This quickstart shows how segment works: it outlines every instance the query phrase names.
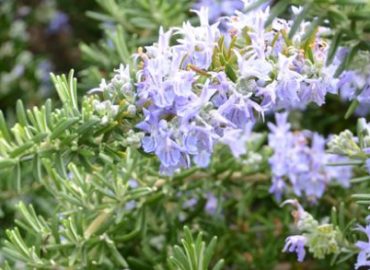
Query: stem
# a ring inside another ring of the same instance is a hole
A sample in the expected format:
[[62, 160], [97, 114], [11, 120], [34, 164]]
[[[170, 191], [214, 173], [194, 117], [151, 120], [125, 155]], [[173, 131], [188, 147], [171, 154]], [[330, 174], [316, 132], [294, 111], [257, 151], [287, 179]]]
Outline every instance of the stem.
[[87, 239], [89, 239], [91, 235], [95, 233], [100, 228], [103, 223], [105, 223], [108, 218], [111, 214], [111, 211], [105, 209], [96, 217], [85, 231], [84, 233], [84, 237]]

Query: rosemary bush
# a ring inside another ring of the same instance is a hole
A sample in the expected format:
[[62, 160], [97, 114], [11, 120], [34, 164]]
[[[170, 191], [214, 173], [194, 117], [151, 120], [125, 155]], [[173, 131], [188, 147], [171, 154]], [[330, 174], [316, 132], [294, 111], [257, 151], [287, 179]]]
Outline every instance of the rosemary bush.
[[[106, 37], [97, 45], [81, 44], [80, 49], [89, 68], [82, 72], [82, 84], [78, 83], [73, 70], [67, 75], [50, 75], [58, 100], [47, 100], [43, 105], [32, 107], [19, 100], [15, 107], [15, 121], [0, 114], [1, 236], [1, 269], [215, 269], [367, 269], [370, 265], [370, 227], [368, 218], [370, 167], [370, 126], [366, 119], [370, 102], [368, 27], [370, 3], [359, 0], [313, 1], [244, 1], [244, 11], [240, 1], [120, 1], [97, 1], [104, 13], [88, 12], [87, 15], [103, 22]], [[236, 12], [229, 14], [231, 6]]]

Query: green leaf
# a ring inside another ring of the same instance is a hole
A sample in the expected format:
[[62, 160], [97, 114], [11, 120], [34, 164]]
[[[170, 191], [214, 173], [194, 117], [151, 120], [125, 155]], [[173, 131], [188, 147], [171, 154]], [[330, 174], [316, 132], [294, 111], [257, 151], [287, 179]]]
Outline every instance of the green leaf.
[[319, 26], [322, 23], [323, 19], [322, 17], [316, 17], [310, 24], [306, 32], [302, 38], [303, 41], [307, 42], [311, 42], [311, 40], [315, 38], [315, 33], [316, 33]]
[[357, 199], [365, 200], [369, 199], [370, 201], [370, 194], [354, 194], [353, 193], [352, 198]]
[[293, 24], [289, 32], [289, 38], [292, 39], [295, 34], [299, 28], [299, 27], [305, 18], [309, 13], [313, 5], [313, 3], [311, 2], [309, 2], [305, 4], [302, 10], [297, 16], [295, 19]]
[[369, 136], [370, 134], [368, 132], [366, 119], [362, 118], [359, 118], [357, 122], [357, 134], [359, 142], [359, 144], [361, 148], [365, 148], [365, 142], [364, 140], [365, 136]]
[[75, 117], [77, 118], [66, 119], [62, 120], [54, 129], [51, 134], [50, 137], [51, 140], [55, 139], [61, 136], [66, 130], [79, 121], [79, 118]]
[[228, 63], [226, 63], [225, 66], [225, 71], [227, 75], [230, 79], [231, 81], [235, 82], [237, 81], [237, 77], [233, 68], [232, 69], [232, 65]]
[[17, 119], [20, 124], [24, 126], [26, 126], [28, 125], [27, 116], [23, 103], [21, 100], [17, 100], [16, 107], [16, 111]]
[[11, 141], [11, 137], [8, 126], [6, 122], [2, 111], [0, 111], [0, 129], [1, 133], [5, 139], [9, 142]]
[[351, 62], [358, 51], [360, 42], [356, 42], [358, 43], [356, 44], [350, 48], [345, 58], [341, 63], [337, 69], [334, 76], [337, 77], [348, 67]]
[[331, 212], [331, 223], [335, 226], [339, 225], [338, 224], [338, 216], [337, 209], [334, 207], [332, 207]]
[[357, 5], [368, 4], [368, 1], [366, 0], [336, 0], [335, 3], [335, 4], [340, 5]]
[[182, 269], [190, 269], [191, 267], [191, 266], [188, 261], [186, 256], [182, 249], [178, 246], [174, 246], [173, 250], [174, 256], [173, 258], [177, 260]]
[[[184, 239], [181, 240], [182, 244], [182, 248], [176, 245], [173, 249], [173, 255], [167, 260], [172, 269], [197, 270], [205, 270], [209, 269], [209, 265], [216, 245], [217, 237], [214, 237], [208, 246], [202, 241], [203, 235], [200, 231], [197, 236], [196, 239], [194, 239], [190, 230], [186, 225], [184, 228]], [[223, 265], [223, 260], [220, 260], [215, 267], [220, 270]]]
[[32, 169], [33, 176], [35, 180], [40, 182], [41, 184], [42, 182], [42, 174], [41, 161], [39, 155], [36, 155], [33, 159], [33, 171]]
[[2, 169], [14, 167], [18, 162], [16, 159], [3, 159], [1, 160], [0, 161], [0, 170]]
[[21, 184], [21, 171], [20, 164], [19, 162], [15, 165], [14, 170], [14, 176], [16, 185], [16, 189], [18, 193], [21, 192], [22, 185]]
[[32, 141], [28, 141], [30, 142], [27, 142], [22, 145], [21, 145], [13, 150], [9, 153], [9, 156], [13, 158], [17, 157], [21, 155], [28, 150], [34, 146], [36, 144]]
[[283, 13], [287, 8], [289, 4], [289, 1], [278, 1], [271, 9], [270, 14], [268, 18], [265, 23], [265, 27], [267, 27], [272, 23], [274, 19]]
[[219, 260], [215, 266], [214, 265], [213, 270], [221, 270], [223, 267], [225, 263], [223, 259], [222, 259], [220, 260]]
[[351, 103], [344, 117], [346, 119], [347, 119], [354, 113], [357, 108], [359, 104], [359, 101], [356, 99], [354, 99]]
[[354, 184], [357, 183], [365, 182], [370, 181], [370, 176], [362, 176], [364, 177], [359, 177], [351, 179], [350, 182]]
[[253, 1], [247, 6], [246, 7], [244, 10], [245, 13], [247, 13], [253, 10], [254, 10], [263, 4], [268, 2], [270, 0], [256, 0], [258, 1]]
[[204, 267], [208, 267], [208, 266], [211, 261], [212, 257], [214, 253], [217, 242], [217, 236], [213, 237], [211, 241], [207, 247], [205, 253], [204, 263]]
[[335, 56], [335, 54], [340, 44], [341, 39], [342, 35], [342, 31], [341, 30], [337, 30], [335, 34], [331, 40], [331, 43], [328, 52], [326, 61], [326, 65], [330, 65], [332, 62]]

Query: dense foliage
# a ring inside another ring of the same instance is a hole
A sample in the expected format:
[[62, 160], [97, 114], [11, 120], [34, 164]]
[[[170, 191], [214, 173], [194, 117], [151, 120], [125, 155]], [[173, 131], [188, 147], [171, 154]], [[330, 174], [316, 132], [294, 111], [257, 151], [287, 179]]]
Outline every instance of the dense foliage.
[[[310, 1], [244, 1], [100, 0], [73, 5], [67, 0], [55, 1], [6, 1], [0, 3], [2, 17], [0, 81], [0, 104], [4, 112], [0, 114], [0, 171], [1, 269], [205, 269], [370, 269], [370, 221], [368, 217], [370, 169], [370, 125], [366, 120], [370, 105], [369, 2], [364, 0]], [[37, 50], [45, 40], [55, 45]], [[73, 68], [67, 75], [46, 74], [64, 71]]]

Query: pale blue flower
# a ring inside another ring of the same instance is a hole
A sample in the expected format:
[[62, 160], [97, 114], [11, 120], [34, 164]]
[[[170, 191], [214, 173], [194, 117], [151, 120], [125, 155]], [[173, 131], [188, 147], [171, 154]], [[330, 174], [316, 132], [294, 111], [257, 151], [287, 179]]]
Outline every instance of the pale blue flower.
[[370, 225], [365, 226], [367, 227], [358, 226], [357, 229], [358, 230], [366, 234], [366, 235], [368, 239], [365, 243], [365, 241], [357, 241], [355, 245], [360, 251], [357, 257], [357, 260], [355, 265], [355, 269], [358, 269], [362, 267], [370, 267]]
[[174, 46], [174, 49], [178, 52], [182, 53], [184, 57], [183, 61], [185, 65], [191, 64], [201, 69], [208, 69], [212, 61], [213, 51], [221, 34], [218, 28], [218, 24], [209, 25], [208, 9], [203, 7], [199, 11], [195, 10], [200, 20], [200, 26], [196, 27], [192, 26], [189, 22], [184, 23], [182, 27], [177, 29], [177, 33], [182, 36], [178, 41], [178, 45]]
[[186, 200], [183, 204], [183, 208], [191, 208], [195, 207], [198, 202], [199, 201], [195, 198], [193, 198]]
[[[293, 22], [278, 18], [272, 22], [271, 28], [265, 29], [265, 24], [270, 15], [269, 8], [263, 8], [247, 14], [237, 11], [233, 17], [227, 17], [231, 33], [221, 33], [218, 23], [210, 24], [207, 8], [201, 8], [196, 12], [200, 20], [199, 27], [186, 22], [180, 27], [173, 28], [166, 32], [160, 29], [158, 42], [135, 54], [135, 60], [143, 65], [136, 74], [137, 83], [133, 93], [130, 97], [136, 100], [135, 108], [137, 116], [143, 111], [143, 117], [136, 127], [146, 134], [142, 141], [142, 149], [148, 153], [154, 153], [161, 162], [161, 172], [171, 174], [181, 168], [187, 168], [192, 163], [200, 167], [207, 167], [210, 163], [215, 145], [220, 144], [227, 145], [236, 158], [246, 153], [246, 146], [253, 124], [264, 117], [265, 112], [277, 110], [303, 109], [312, 102], [322, 106], [328, 93], [336, 93], [337, 89], [342, 90], [352, 85], [353, 75], [338, 81], [334, 77], [334, 72], [340, 62], [336, 58], [332, 65], [324, 67], [326, 49], [321, 47], [320, 28], [312, 43], [313, 59], [308, 59], [301, 49], [302, 37], [305, 31], [302, 27], [292, 41], [288, 43], [282, 33], [288, 33]], [[285, 116], [281, 116], [280, 124], [270, 126], [269, 144], [275, 153], [269, 160], [271, 166], [273, 183], [270, 191], [279, 197], [290, 187], [297, 196], [304, 195], [316, 199], [320, 197], [335, 174], [325, 170], [325, 147], [318, 143], [320, 137], [312, 133], [291, 131]], [[223, 47], [227, 51], [233, 37], [243, 49], [237, 46], [230, 51], [236, 58], [238, 64], [234, 68], [235, 78], [222, 66], [218, 67], [218, 61], [214, 56], [222, 36], [224, 42]], [[130, 80], [124, 79], [128, 86], [132, 85]], [[102, 85], [107, 89], [111, 85]]]
[[295, 252], [297, 255], [297, 259], [300, 263], [301, 262], [303, 261], [306, 254], [305, 247], [304, 249], [306, 242], [307, 244], [307, 239], [305, 236], [299, 235], [293, 235], [295, 236], [290, 236], [286, 238], [285, 243], [285, 245], [283, 249], [283, 252]]
[[194, 160], [196, 164], [200, 167], [206, 167], [208, 166], [213, 148], [213, 140], [210, 132], [204, 128], [194, 127], [188, 130], [186, 135], [184, 139], [184, 147], [186, 152], [194, 156], [193, 160]]
[[365, 163], [365, 167], [368, 173], [370, 174], [370, 158], [369, 158], [367, 159], [366, 159]]
[[269, 123], [270, 132], [269, 137], [269, 145], [274, 151], [273, 155], [269, 158], [272, 174], [272, 185], [269, 191], [274, 194], [277, 200], [281, 200], [283, 194], [286, 190], [288, 186], [285, 184], [289, 183], [294, 193], [298, 196], [304, 195], [314, 201], [322, 196], [326, 188], [330, 182], [335, 181], [339, 182], [344, 187], [349, 187], [349, 181], [352, 176], [352, 170], [350, 167], [342, 168], [338, 171], [332, 167], [326, 166], [329, 162], [340, 158], [325, 152], [326, 141], [324, 137], [316, 133], [307, 131], [295, 132], [290, 131], [290, 125], [287, 121], [287, 113], [276, 114], [276, 125]]
[[357, 98], [360, 103], [365, 103], [369, 104], [370, 102], [370, 84], [366, 83], [366, 84], [359, 95], [358, 96]]
[[133, 189], [138, 188], [136, 187], [140, 187], [139, 186], [138, 182], [134, 179], [129, 179], [128, 182], [128, 186]]
[[211, 193], [207, 193], [207, 201], [205, 206], [205, 210], [208, 214], [213, 215], [216, 213], [218, 205], [218, 199]]
[[63, 12], [59, 11], [57, 11], [53, 16], [50, 22], [49, 23], [47, 30], [49, 34], [54, 34], [60, 31], [69, 29], [69, 19], [68, 15]]
[[196, 9], [200, 9], [202, 7], [208, 7], [209, 11], [209, 18], [211, 22], [214, 22], [222, 16], [226, 15], [230, 15], [234, 14], [235, 10], [240, 10], [242, 9], [244, 5], [242, 0], [199, 0], [194, 4], [194, 8]]
[[127, 202], [126, 202], [125, 206], [125, 210], [128, 211], [130, 211], [136, 208], [137, 204], [136, 201], [132, 200], [131, 200]]

